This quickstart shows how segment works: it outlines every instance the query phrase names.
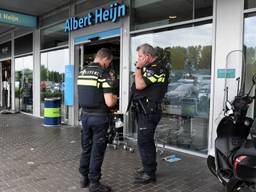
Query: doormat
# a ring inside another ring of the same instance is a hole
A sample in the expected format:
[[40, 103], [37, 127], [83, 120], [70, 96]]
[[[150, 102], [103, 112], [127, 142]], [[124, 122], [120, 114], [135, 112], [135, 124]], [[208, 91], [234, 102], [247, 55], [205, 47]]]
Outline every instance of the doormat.
[[168, 162], [171, 163], [181, 160], [182, 159], [175, 156], [177, 155], [170, 155], [168, 156], [163, 158], [163, 160]]

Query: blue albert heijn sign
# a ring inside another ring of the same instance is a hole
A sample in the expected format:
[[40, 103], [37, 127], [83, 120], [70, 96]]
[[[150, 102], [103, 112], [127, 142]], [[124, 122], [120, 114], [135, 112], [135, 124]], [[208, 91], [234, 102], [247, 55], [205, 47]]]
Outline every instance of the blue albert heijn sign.
[[109, 21], [113, 23], [117, 21], [120, 18], [125, 16], [127, 11], [127, 8], [125, 4], [121, 4], [116, 3], [109, 5], [109, 8], [104, 8], [96, 9], [92, 14], [91, 12], [81, 18], [72, 17], [66, 20], [64, 26], [64, 28], [65, 32], [69, 32], [80, 29], [88, 27], [95, 24], [99, 24], [104, 22], [108, 22]]
[[65, 106], [73, 106], [74, 102], [74, 65], [66, 65], [65, 68], [65, 79], [64, 96], [64, 102]]
[[0, 9], [0, 23], [8, 24], [12, 25], [16, 25], [26, 27], [36, 28], [37, 26], [37, 17], [23, 14], [18, 13], [9, 11], [3, 10]]

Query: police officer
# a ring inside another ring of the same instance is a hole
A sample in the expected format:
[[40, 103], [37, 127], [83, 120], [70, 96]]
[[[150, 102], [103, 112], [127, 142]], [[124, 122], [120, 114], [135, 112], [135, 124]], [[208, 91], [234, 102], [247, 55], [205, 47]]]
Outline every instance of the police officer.
[[106, 70], [112, 61], [113, 56], [110, 50], [102, 47], [97, 53], [94, 62], [85, 67], [79, 74], [77, 83], [78, 85], [78, 90], [79, 104], [82, 108], [81, 118], [83, 130], [82, 128], [81, 140], [82, 150], [79, 170], [82, 176], [81, 185], [82, 188], [89, 186], [89, 192], [107, 192], [111, 191], [111, 188], [100, 183], [101, 173], [101, 168], [107, 144], [107, 131], [109, 123], [109, 115], [110, 111], [109, 108], [114, 106], [117, 101], [117, 96], [113, 94], [110, 74]]
[[135, 183], [147, 183], [154, 182], [156, 178], [155, 174], [157, 165], [156, 158], [156, 149], [154, 139], [155, 129], [161, 118], [161, 102], [165, 94], [166, 86], [167, 71], [161, 64], [160, 60], [157, 58], [155, 49], [151, 45], [147, 44], [143, 44], [137, 48], [138, 59], [136, 64], [135, 81], [132, 87], [132, 91], [134, 95], [133, 100], [136, 112], [136, 116], [138, 127], [138, 138], [137, 142], [140, 156], [141, 157], [142, 167], [136, 170]]

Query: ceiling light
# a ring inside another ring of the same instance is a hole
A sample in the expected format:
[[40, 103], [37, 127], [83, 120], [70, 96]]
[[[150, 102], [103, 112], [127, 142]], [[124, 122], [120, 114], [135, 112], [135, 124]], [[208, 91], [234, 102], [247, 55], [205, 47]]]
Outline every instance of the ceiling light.
[[169, 19], [176, 19], [178, 17], [176, 16], [169, 16]]

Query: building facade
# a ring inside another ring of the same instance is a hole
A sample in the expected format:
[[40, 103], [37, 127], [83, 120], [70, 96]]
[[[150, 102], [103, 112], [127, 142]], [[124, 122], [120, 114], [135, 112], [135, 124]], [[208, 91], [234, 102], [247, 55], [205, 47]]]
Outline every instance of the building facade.
[[[204, 156], [212, 149], [216, 135], [216, 128], [222, 114], [225, 84], [229, 86], [229, 100], [236, 94], [237, 88], [236, 80], [246, 69], [246, 87], [250, 84], [251, 75], [256, 71], [255, 60], [256, 35], [254, 27], [256, 22], [256, 0], [153, 0], [95, 1], [81, 0], [39, 17], [38, 28], [17, 28], [0, 35], [0, 106], [24, 112], [39, 117], [43, 117], [44, 112], [44, 98], [51, 97], [62, 97], [62, 121], [70, 125], [79, 125], [79, 111], [76, 82], [76, 77], [79, 71], [86, 65], [91, 62], [98, 49], [102, 47], [110, 48], [115, 56], [111, 68], [115, 70], [120, 84], [116, 91], [119, 95], [119, 105], [117, 110], [124, 114], [125, 128], [126, 134], [135, 139], [136, 131], [132, 113], [126, 113], [136, 59], [136, 47], [143, 43], [148, 43], [157, 48], [157, 53], [165, 62], [170, 64], [169, 86], [163, 104], [163, 117], [158, 127], [157, 140], [160, 144], [165, 143], [175, 149]], [[249, 115], [254, 116], [254, 107], [251, 107]], [[223, 78], [228, 74], [229, 78]]]

